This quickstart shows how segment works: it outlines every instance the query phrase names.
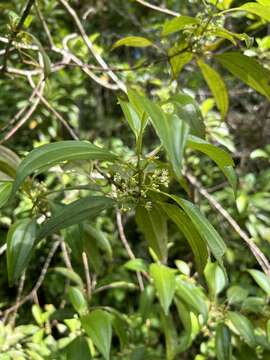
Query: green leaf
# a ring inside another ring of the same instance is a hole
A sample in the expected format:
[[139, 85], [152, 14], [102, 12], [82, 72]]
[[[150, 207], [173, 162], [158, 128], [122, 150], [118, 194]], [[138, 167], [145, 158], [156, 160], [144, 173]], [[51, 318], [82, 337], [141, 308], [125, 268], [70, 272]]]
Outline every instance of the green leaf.
[[228, 181], [232, 187], [235, 193], [236, 192], [237, 182], [236, 176], [233, 169], [234, 162], [230, 154], [224, 150], [215, 146], [204, 140], [195, 136], [189, 135], [187, 143], [188, 146], [193, 149], [202, 152], [212, 159], [217, 165], [227, 178]]
[[171, 269], [161, 264], [151, 264], [150, 267], [150, 274], [153, 280], [155, 288], [158, 294], [161, 305], [164, 311], [165, 315], [167, 315], [170, 306], [175, 292], [175, 279], [174, 270]]
[[74, 271], [65, 267], [56, 267], [52, 269], [57, 273], [62, 275], [73, 282], [81, 288], [83, 289], [84, 285], [82, 280], [80, 276]]
[[205, 241], [201, 237], [190, 219], [179, 207], [171, 204], [164, 203], [160, 203], [161, 208], [165, 211], [169, 218], [175, 223], [179, 230], [183, 233], [187, 240], [190, 246], [195, 257], [196, 264], [199, 272], [202, 273], [205, 267], [208, 257], [208, 252], [207, 247]]
[[136, 221], [140, 229], [144, 235], [149, 245], [154, 251], [158, 257], [161, 262], [166, 262], [167, 258], [167, 244], [168, 240], [167, 229], [167, 220], [162, 211], [156, 204], [153, 204], [151, 209], [147, 209], [143, 206], [138, 206], [136, 209]]
[[11, 150], [8, 148], [4, 146], [0, 145], [0, 171], [8, 177], [0, 180], [5, 180], [12, 179], [15, 177], [16, 171], [19, 165], [20, 161], [19, 157]]
[[267, 322], [266, 327], [267, 339], [270, 344], [270, 318]]
[[61, 141], [44, 145], [32, 150], [20, 164], [17, 171], [12, 193], [13, 196], [25, 179], [26, 177], [35, 172], [39, 172], [43, 170], [65, 161], [84, 160], [115, 160], [116, 156], [106, 150], [88, 142], [68, 140], [66, 141]]
[[215, 343], [215, 347], [217, 358], [219, 360], [231, 360], [232, 358], [232, 351], [231, 334], [229, 328], [223, 323], [219, 323], [216, 329]]
[[247, 271], [253, 278], [258, 285], [265, 291], [268, 296], [270, 296], [270, 279], [262, 272], [258, 270], [252, 269], [247, 270]]
[[213, 299], [215, 299], [219, 293], [223, 290], [227, 283], [226, 278], [223, 271], [218, 265], [219, 264], [215, 263], [208, 262], [208, 263], [205, 269], [204, 273], [210, 294]]
[[193, 56], [192, 52], [188, 51], [187, 48], [188, 48], [186, 43], [180, 43], [182, 44], [177, 44], [172, 47], [168, 49], [168, 56], [170, 64], [172, 70], [173, 78], [176, 79], [179, 75], [186, 64], [190, 62], [192, 60]]
[[135, 110], [130, 103], [129, 103], [120, 99], [118, 99], [118, 101], [121, 107], [126, 119], [127, 120], [130, 127], [135, 135], [136, 139], [138, 139], [140, 135], [141, 131], [141, 120], [139, 116]]
[[166, 103], [173, 104], [175, 114], [182, 120], [186, 122], [189, 126], [191, 135], [194, 135], [203, 138], [205, 137], [205, 127], [203, 117], [200, 108], [198, 104], [190, 95], [183, 93], [179, 92], [179, 93], [171, 97]]
[[13, 285], [16, 280], [20, 277], [28, 264], [34, 245], [36, 237], [36, 224], [35, 220], [29, 219], [26, 219], [15, 222], [9, 229], [7, 236], [7, 265], [9, 284]]
[[228, 70], [235, 76], [254, 89], [263, 95], [270, 99], [270, 87], [269, 83], [270, 71], [262, 66], [254, 59], [240, 53], [236, 52], [228, 52], [216, 56], [217, 60]]
[[141, 292], [139, 299], [139, 309], [140, 317], [141, 315], [143, 321], [145, 322], [146, 319], [149, 318], [153, 309], [153, 304], [155, 296], [155, 291], [152, 285], [147, 285], [144, 290], [145, 291]]
[[171, 34], [184, 29], [187, 27], [199, 24], [199, 20], [193, 17], [187, 16], [180, 16], [168, 21], [166, 21], [163, 27], [162, 34], [162, 36], [167, 36]]
[[211, 251], [218, 262], [222, 267], [222, 258], [226, 250], [226, 246], [224, 242], [220, 236], [204, 215], [200, 212], [199, 208], [190, 202], [186, 200], [180, 198], [174, 195], [167, 195], [171, 198], [181, 207], [190, 219], [200, 235], [208, 245]]
[[174, 114], [167, 114], [162, 110], [160, 106], [154, 103], [145, 97], [141, 97], [141, 105], [146, 113], [151, 119], [157, 133], [166, 151], [169, 160], [171, 164], [177, 179], [181, 178], [181, 169], [183, 154], [188, 135], [189, 129], [188, 125]]
[[198, 314], [202, 314], [203, 320], [204, 318], [204, 324], [207, 320], [208, 316], [208, 307], [207, 305], [205, 296], [200, 288], [189, 282], [182, 280], [180, 276], [177, 276], [176, 281], [176, 292], [177, 298], [178, 298], [185, 303], [187, 307], [193, 311]]
[[161, 313], [161, 324], [164, 334], [165, 338], [166, 352], [166, 360], [174, 360], [177, 353], [177, 349], [178, 337], [174, 322], [172, 317], [170, 314], [166, 315], [162, 312]]
[[110, 352], [112, 336], [112, 316], [108, 312], [101, 310], [93, 310], [90, 314], [86, 315], [81, 318], [82, 327], [106, 360], [110, 360]]
[[254, 333], [253, 325], [252, 324], [246, 317], [241, 314], [237, 312], [235, 312], [229, 311], [227, 317], [230, 321], [233, 326], [233, 330], [244, 339], [244, 340], [250, 347], [254, 348], [256, 345], [256, 341]]
[[229, 104], [228, 92], [225, 84], [221, 76], [212, 68], [201, 60], [198, 60], [198, 64], [207, 83], [215, 99], [217, 106], [221, 113], [223, 119], [224, 119], [226, 115], [228, 110]]
[[47, 54], [39, 40], [32, 34], [28, 33], [27, 34], [31, 36], [34, 42], [38, 47], [40, 53], [42, 57], [44, 70], [44, 75], [46, 79], [50, 74], [51, 72], [51, 63], [50, 59]]
[[247, 298], [248, 294], [248, 290], [240, 286], [236, 285], [232, 286], [227, 290], [227, 295], [228, 303], [230, 304], [234, 304], [241, 303]]
[[92, 359], [92, 357], [90, 351], [89, 346], [84, 336], [76, 336], [76, 338], [71, 341], [68, 346], [66, 346], [63, 350], [66, 356], [66, 360], [78, 359], [83, 360], [88, 360]]
[[88, 311], [88, 305], [84, 295], [81, 289], [77, 287], [71, 286], [68, 289], [68, 295], [71, 303], [75, 310], [81, 315], [83, 315], [87, 313]]
[[81, 222], [87, 219], [90, 219], [100, 214], [103, 210], [113, 206], [114, 202], [112, 199], [102, 196], [87, 196], [69, 204], [64, 206], [55, 213], [53, 215], [49, 220], [42, 225], [38, 233], [37, 240], [40, 240], [62, 229]]
[[112, 45], [112, 50], [121, 46], [138, 47], [145, 47], [152, 46], [154, 45], [152, 41], [146, 38], [137, 36], [130, 36], [121, 39], [115, 42], [113, 46]]
[[5, 181], [7, 182], [0, 183], [0, 209], [8, 202], [12, 189], [13, 184], [11, 183], [13, 182]]
[[270, 4], [269, 2], [267, 6], [262, 4], [250, 2], [249, 2], [243, 5], [238, 8], [239, 10], [243, 10], [256, 15], [269, 22], [270, 22]]
[[90, 225], [91, 224], [86, 224], [84, 227], [85, 231], [89, 236], [89, 237], [94, 239], [98, 247], [106, 253], [109, 259], [112, 259], [112, 250], [111, 245], [107, 237], [104, 232], [94, 226]]
[[147, 272], [147, 268], [146, 264], [143, 259], [138, 258], [130, 260], [124, 264], [124, 267], [129, 270], [136, 271]]

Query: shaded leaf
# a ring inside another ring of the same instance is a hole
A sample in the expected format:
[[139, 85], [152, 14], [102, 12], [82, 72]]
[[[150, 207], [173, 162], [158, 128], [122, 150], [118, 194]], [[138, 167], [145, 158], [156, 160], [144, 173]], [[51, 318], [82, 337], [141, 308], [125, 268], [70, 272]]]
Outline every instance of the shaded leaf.
[[74, 271], [65, 267], [56, 267], [52, 269], [59, 274], [63, 275], [65, 277], [73, 282], [81, 288], [83, 289], [84, 285], [82, 280], [80, 276]]
[[241, 314], [237, 312], [235, 312], [229, 311], [227, 317], [229, 319], [233, 326], [233, 330], [240, 335], [249, 346], [253, 348], [256, 346], [256, 341], [252, 324], [246, 317]]
[[68, 140], [43, 145], [31, 151], [20, 164], [17, 170], [16, 176], [12, 192], [13, 196], [25, 179], [26, 177], [35, 172], [43, 170], [65, 161], [82, 160], [112, 160], [116, 159], [116, 156], [108, 151], [88, 142]]
[[72, 286], [68, 288], [68, 295], [71, 303], [75, 310], [81, 315], [83, 315], [87, 313], [88, 311], [88, 305], [84, 295], [81, 289], [77, 287]]
[[231, 334], [229, 328], [223, 323], [219, 323], [216, 329], [215, 343], [215, 347], [217, 358], [219, 360], [231, 360], [232, 358], [232, 351]]
[[166, 316], [168, 313], [168, 311], [172, 301], [175, 291], [175, 279], [174, 270], [171, 269], [161, 264], [151, 264], [150, 267], [150, 274], [154, 282], [154, 285], [159, 297], [160, 302]]
[[167, 220], [160, 208], [156, 205], [154, 203], [151, 209], [147, 209], [143, 206], [138, 206], [136, 209], [136, 221], [140, 229], [144, 235], [149, 245], [154, 251], [158, 257], [162, 262], [166, 262], [167, 258], [167, 244], [168, 240], [167, 229]]
[[6, 181], [7, 182], [0, 183], [0, 209], [8, 202], [12, 189], [12, 182]]
[[101, 310], [94, 310], [89, 314], [82, 317], [81, 320], [82, 326], [86, 333], [90, 337], [94, 344], [106, 360], [110, 360], [110, 352], [112, 336], [112, 316], [108, 312]]
[[216, 103], [217, 106], [221, 113], [223, 119], [226, 115], [228, 110], [229, 104], [228, 92], [225, 84], [221, 76], [212, 68], [201, 60], [198, 60], [197, 62], [208, 85], [215, 99]]
[[270, 296], [270, 279], [262, 272], [258, 270], [252, 269], [247, 270], [247, 271], [253, 278], [258, 285], [265, 291], [268, 296]]
[[190, 219], [179, 207], [171, 204], [164, 203], [160, 203], [160, 205], [165, 212], [168, 216], [176, 225], [186, 238], [190, 246], [195, 257], [196, 264], [199, 272], [203, 272], [205, 266], [208, 258], [208, 252], [207, 247], [205, 241], [201, 237]]
[[77, 336], [76, 338], [69, 343], [69, 345], [64, 348], [63, 352], [64, 352], [66, 356], [66, 360], [72, 360], [77, 359], [84, 360], [88, 360], [92, 359], [92, 357], [90, 351], [89, 346], [86, 340], [83, 336]]
[[23, 219], [25, 220], [20, 220], [13, 224], [9, 229], [7, 236], [7, 266], [9, 283], [12, 285], [22, 274], [26, 267], [30, 259], [31, 254], [33, 250], [36, 237], [36, 224], [35, 220], [29, 219]]
[[37, 240], [41, 240], [41, 239], [54, 233], [62, 229], [72, 225], [77, 224], [87, 219], [91, 219], [95, 217], [101, 213], [105, 209], [113, 206], [114, 202], [112, 199], [102, 196], [87, 196], [76, 201], [59, 209], [49, 220], [42, 225], [38, 233]]
[[7, 179], [0, 179], [3, 180], [12, 179], [15, 177], [16, 171], [20, 163], [20, 159], [13, 151], [6, 147], [2, 145], [0, 145], [0, 170], [3, 174], [7, 175]]
[[235, 76], [237, 77], [245, 83], [256, 90], [263, 95], [270, 99], [270, 86], [269, 82], [270, 72], [254, 59], [240, 53], [236, 52], [227, 52], [223, 54], [216, 56], [217, 60], [228, 70]]

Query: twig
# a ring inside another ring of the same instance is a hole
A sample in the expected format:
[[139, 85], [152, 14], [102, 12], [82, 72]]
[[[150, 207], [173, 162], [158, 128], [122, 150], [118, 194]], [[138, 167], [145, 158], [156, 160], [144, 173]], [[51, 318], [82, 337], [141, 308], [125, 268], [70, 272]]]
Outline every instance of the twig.
[[28, 1], [20, 19], [18, 23], [18, 24], [14, 30], [11, 35], [8, 43], [6, 49], [3, 61], [2, 72], [5, 72], [8, 58], [9, 52], [11, 48], [13, 40], [15, 40], [18, 34], [22, 28], [24, 23], [24, 22], [29, 14], [33, 5], [34, 5], [35, 0], [28, 0]]
[[70, 6], [66, 0], [59, 0], [60, 2], [65, 8], [72, 17], [75, 22], [78, 29], [89, 51], [93, 56], [101, 67], [108, 71], [108, 76], [116, 83], [119, 88], [125, 92], [126, 92], [126, 88], [125, 84], [121, 81], [109, 67], [102, 57], [95, 50], [93, 44], [90, 40], [86, 33], [78, 16], [74, 9]]
[[37, 3], [35, 3], [35, 9], [42, 25], [46, 34], [51, 48], [55, 47], [54, 46], [54, 42], [49, 29], [41, 11]]
[[180, 16], [180, 13], [164, 8], [151, 4], [150, 3], [143, 0], [134, 0], [138, 3], [139, 3], [144, 6], [154, 10], [158, 11], [162, 13], [176, 17], [176, 16]]
[[15, 306], [14, 313], [12, 315], [12, 319], [10, 321], [11, 326], [14, 327], [15, 325], [17, 312], [19, 307], [19, 303], [21, 299], [22, 294], [25, 281], [25, 271], [24, 271], [20, 279], [18, 290]]
[[[117, 225], [120, 238], [125, 248], [130, 259], [136, 259], [136, 258], [129, 244], [125, 235], [124, 229], [122, 221], [122, 218], [120, 210], [117, 209], [116, 214]], [[136, 271], [138, 282], [141, 291], [145, 290], [144, 289], [144, 286], [142, 276], [140, 272], [138, 271]]]
[[192, 176], [191, 174], [187, 173], [186, 176], [190, 183], [198, 190], [200, 194], [204, 196], [209, 202], [227, 221], [232, 227], [242, 240], [246, 243], [263, 270], [268, 277], [270, 277], [270, 263], [266, 257], [253, 241], [249, 237], [240, 227], [237, 223], [231, 216], [213, 196], [205, 189], [202, 186], [197, 179]]
[[62, 238], [60, 241], [60, 244], [63, 256], [64, 262], [66, 266], [69, 270], [73, 270], [73, 268], [71, 262], [70, 257], [68, 253], [68, 249], [67, 249], [65, 241]]
[[90, 273], [89, 269], [88, 260], [87, 254], [83, 251], [82, 253], [82, 257], [84, 269], [86, 281], [86, 291], [88, 300], [92, 299], [91, 298], [92, 293], [92, 289]]
[[[53, 113], [56, 117], [64, 126], [67, 129], [71, 136], [74, 140], [78, 140], [79, 139], [78, 137], [73, 130], [69, 125], [66, 120], [62, 117], [62, 115], [55, 110], [51, 105], [44, 97], [42, 93], [38, 91], [37, 94], [37, 95], [41, 101], [47, 108], [47, 109]], [[31, 76], [29, 76], [28, 78], [29, 84], [30, 82], [31, 87], [34, 87], [34, 83]]]
[[5, 322], [11, 312], [20, 307], [28, 301], [32, 299], [35, 293], [38, 291], [42, 284], [44, 280], [51, 262], [54, 255], [56, 251], [60, 244], [60, 241], [55, 241], [52, 246], [45, 261], [38, 279], [35, 285], [28, 295], [27, 295], [17, 303], [4, 311], [4, 315], [3, 320]]
[[[36, 109], [40, 101], [40, 97], [37, 96], [34, 102], [27, 112], [19, 122], [8, 132], [0, 142], [0, 144], [2, 144], [12, 137], [28, 120], [32, 115]], [[35, 94], [39, 92], [42, 93], [44, 89], [45, 85], [45, 82], [43, 82], [43, 76], [42, 76], [35, 90], [34, 89]], [[29, 101], [30, 103], [30, 98]]]

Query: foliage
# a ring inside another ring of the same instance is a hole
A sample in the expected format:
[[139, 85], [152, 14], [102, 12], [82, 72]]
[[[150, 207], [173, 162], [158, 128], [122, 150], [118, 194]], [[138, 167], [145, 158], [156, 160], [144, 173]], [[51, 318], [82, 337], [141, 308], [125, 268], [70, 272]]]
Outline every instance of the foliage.
[[201, 360], [268, 359], [270, 355], [269, 297], [270, 293], [269, 231], [269, 125], [267, 121], [270, 94], [269, 35], [270, 7], [267, 0], [248, 1], [166, 1], [167, 8], [137, 0], [104, 2], [53, 0], [33, 1], [1, 2], [1, 56], [1, 137], [0, 141], [1, 283], [0, 359], [138, 359], [188, 359]]

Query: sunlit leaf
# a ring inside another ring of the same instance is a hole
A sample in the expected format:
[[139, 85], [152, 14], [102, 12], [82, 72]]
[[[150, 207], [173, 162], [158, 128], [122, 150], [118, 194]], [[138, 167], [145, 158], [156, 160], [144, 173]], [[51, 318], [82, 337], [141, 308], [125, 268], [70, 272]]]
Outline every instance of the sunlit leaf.
[[153, 42], [150, 40], [146, 38], [137, 36], [130, 36], [121, 39], [115, 42], [112, 48], [113, 49], [115, 49], [121, 46], [136, 47], [144, 47], [153, 46]]

